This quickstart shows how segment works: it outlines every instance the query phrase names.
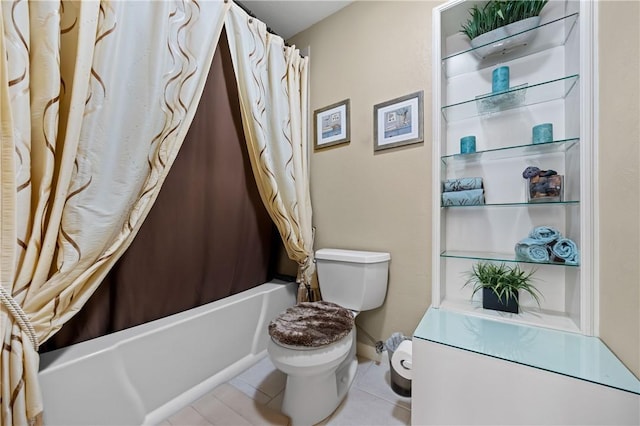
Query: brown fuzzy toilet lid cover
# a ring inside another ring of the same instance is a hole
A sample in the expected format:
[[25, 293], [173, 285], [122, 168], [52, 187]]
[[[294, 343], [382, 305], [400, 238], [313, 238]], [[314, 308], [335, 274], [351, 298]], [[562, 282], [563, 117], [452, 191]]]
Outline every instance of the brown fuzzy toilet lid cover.
[[335, 342], [345, 337], [352, 329], [354, 325], [354, 317], [350, 311], [334, 303], [323, 301], [316, 302], [303, 302], [289, 308], [270, 322], [268, 329], [271, 337], [278, 342], [286, 345], [310, 347], [321, 347]]

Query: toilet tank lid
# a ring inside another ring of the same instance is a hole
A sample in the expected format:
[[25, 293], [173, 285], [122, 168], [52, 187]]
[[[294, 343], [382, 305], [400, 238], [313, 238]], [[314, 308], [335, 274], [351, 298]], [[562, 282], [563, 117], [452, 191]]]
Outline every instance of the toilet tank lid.
[[325, 248], [316, 251], [315, 255], [316, 259], [357, 263], [378, 263], [390, 260], [390, 253], [384, 252], [358, 251], [352, 250]]

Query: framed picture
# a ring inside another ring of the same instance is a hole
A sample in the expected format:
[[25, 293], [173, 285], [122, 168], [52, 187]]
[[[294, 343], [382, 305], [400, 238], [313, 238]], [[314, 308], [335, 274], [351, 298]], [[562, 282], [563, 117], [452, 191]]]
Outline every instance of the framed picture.
[[374, 105], [374, 151], [382, 150], [410, 144], [423, 142], [423, 90], [415, 93]]
[[350, 100], [347, 99], [314, 111], [314, 145], [315, 149], [319, 149], [340, 144], [350, 142]]

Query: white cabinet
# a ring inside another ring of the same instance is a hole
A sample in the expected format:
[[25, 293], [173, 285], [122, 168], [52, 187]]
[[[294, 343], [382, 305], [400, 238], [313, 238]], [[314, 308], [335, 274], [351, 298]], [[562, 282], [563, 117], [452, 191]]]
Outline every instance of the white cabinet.
[[640, 382], [597, 337], [539, 327], [534, 327], [462, 314], [443, 309], [430, 308], [419, 323], [413, 335], [412, 425], [475, 424], [493, 425], [540, 424], [595, 424], [599, 425], [628, 424], [640, 424]]
[[413, 425], [570, 425], [637, 425], [640, 421], [640, 396], [636, 393], [625, 391], [516, 363], [424, 340], [414, 339], [413, 356], [421, 358], [419, 364], [414, 363], [413, 398], [421, 402], [412, 406], [412, 421]]
[[[536, 35], [528, 44], [484, 58], [479, 57], [459, 28], [468, 18], [473, 1], [452, 1], [434, 9], [433, 16], [433, 237], [433, 306], [470, 314], [570, 331], [590, 335], [594, 333], [595, 306], [593, 298], [595, 285], [594, 192], [596, 188], [594, 168], [594, 113], [593, 10], [596, 6], [590, 1], [550, 1], [542, 11], [540, 26], [530, 31]], [[518, 263], [524, 270], [535, 269], [535, 284], [543, 295], [540, 307], [526, 295], [521, 295], [521, 314], [510, 314], [482, 309], [480, 300], [471, 300], [471, 288], [463, 287], [468, 271], [479, 261]], [[576, 243], [580, 252], [579, 265], [523, 262], [515, 257], [514, 245], [537, 226], [552, 226]], [[565, 178], [562, 201], [527, 203], [526, 184], [521, 172], [528, 166], [554, 170]], [[463, 177], [481, 177], [484, 186], [485, 205], [441, 207], [442, 181]], [[492, 96], [492, 72], [498, 66], [508, 66], [510, 71], [510, 91]], [[553, 123], [553, 142], [532, 145], [532, 126], [542, 123]], [[476, 136], [476, 154], [460, 154], [460, 138], [470, 135]]]

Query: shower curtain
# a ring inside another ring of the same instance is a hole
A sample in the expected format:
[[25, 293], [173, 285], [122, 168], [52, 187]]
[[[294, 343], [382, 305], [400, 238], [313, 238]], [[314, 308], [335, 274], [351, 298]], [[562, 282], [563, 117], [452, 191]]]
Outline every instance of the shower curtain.
[[[41, 351], [49, 351], [137, 325], [213, 301], [265, 282], [273, 276], [275, 259], [283, 249], [300, 266], [298, 279], [303, 289], [298, 300], [320, 300], [319, 290], [310, 286], [313, 272], [311, 217], [306, 144], [306, 88], [307, 62], [295, 48], [285, 47], [282, 38], [267, 33], [263, 23], [250, 17], [238, 5], [232, 5], [229, 13], [234, 21], [225, 23], [230, 32], [239, 32], [245, 41], [227, 40], [226, 29], [221, 35], [201, 101], [190, 130], [156, 203], [131, 246], [117, 263], [85, 307], [45, 344]], [[271, 134], [259, 141], [264, 145], [259, 149], [244, 135], [238, 87], [247, 87], [232, 65], [232, 56], [253, 57], [246, 45], [247, 35], [258, 28], [270, 46], [269, 74], [278, 77], [275, 83], [269, 81], [265, 90], [276, 92], [269, 105], [283, 104], [277, 116], [268, 108], [267, 114], [284, 123], [288, 137]], [[271, 214], [279, 229], [273, 228], [264, 203], [260, 201], [255, 181], [263, 176], [261, 165], [250, 164], [248, 150], [262, 149], [275, 162], [266, 165], [270, 173], [278, 178], [274, 191], [279, 192], [278, 205], [285, 213]], [[182, 230], [175, 233], [163, 232], [168, 228]], [[209, 215], [198, 214], [209, 210]]]
[[289, 258], [298, 263], [298, 302], [320, 300], [320, 293], [316, 281], [312, 280], [314, 272], [312, 212], [310, 199], [307, 131], [308, 103], [308, 58], [301, 57], [298, 49], [285, 45], [281, 37], [270, 34], [264, 23], [252, 18], [238, 6], [233, 5], [226, 17], [225, 26], [228, 35], [235, 73], [237, 77], [244, 130], [254, 175], [263, 201], [280, 234]]
[[0, 425], [39, 424], [42, 420], [42, 403], [38, 383], [38, 345], [52, 335], [80, 309], [133, 238], [154, 201], [188, 129], [201, 94], [225, 14], [230, 5], [222, 2], [98, 2], [0, 1], [0, 327], [0, 338], [4, 341], [0, 355]]
[[[0, 334], [4, 342], [0, 357], [0, 424], [39, 424], [42, 420], [42, 403], [37, 381], [38, 347], [79, 311], [129, 245], [149, 212], [173, 163], [195, 113], [227, 10], [240, 7], [222, 1], [96, 1], [70, 2], [14, 0], [0, 2], [0, 240]], [[236, 67], [245, 132], [249, 131], [249, 156], [263, 202], [281, 234], [289, 256], [300, 264], [301, 289], [306, 290], [313, 271], [311, 217], [308, 189], [306, 146], [306, 93], [295, 86], [306, 81], [306, 60], [298, 69], [288, 49], [281, 48], [284, 61], [274, 54], [274, 71], [263, 75], [276, 114], [266, 114], [278, 124], [269, 127], [269, 138], [255, 138], [256, 127], [266, 123], [249, 107], [256, 93], [245, 92], [250, 75]], [[229, 43], [235, 61], [252, 53], [244, 44]], [[259, 147], [262, 154], [273, 155], [275, 162], [256, 161]], [[283, 45], [281, 40], [274, 42], [274, 52]], [[244, 33], [249, 36], [262, 36], [262, 25], [259, 33]], [[171, 227], [168, 232], [181, 232], [181, 227]], [[287, 72], [292, 64], [294, 79]], [[296, 84], [295, 73], [302, 77]]]
[[147, 322], [229, 296], [268, 281], [274, 274], [272, 263], [282, 244], [261, 200], [252, 174], [242, 128], [236, 82], [226, 36], [223, 29], [199, 105], [188, 133], [154, 205], [133, 242], [80, 312], [42, 346], [42, 353]]

